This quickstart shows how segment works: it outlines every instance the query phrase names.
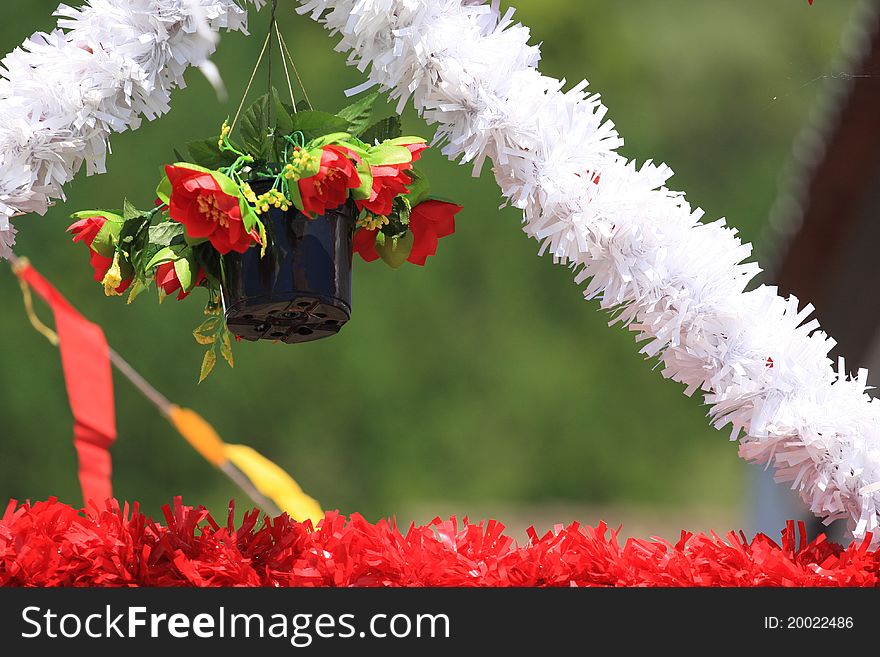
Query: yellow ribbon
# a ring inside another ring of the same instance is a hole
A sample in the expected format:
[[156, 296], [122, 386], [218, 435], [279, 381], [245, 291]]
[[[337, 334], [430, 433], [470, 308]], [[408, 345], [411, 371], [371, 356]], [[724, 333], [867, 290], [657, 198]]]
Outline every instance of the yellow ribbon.
[[210, 424], [194, 411], [176, 406], [171, 406], [168, 413], [171, 423], [199, 454], [216, 467], [221, 467], [228, 462], [235, 466], [261, 494], [273, 502], [279, 509], [298, 521], [309, 519], [315, 524], [325, 516], [319, 503], [306, 494], [292, 477], [280, 467], [248, 446], [225, 443]]

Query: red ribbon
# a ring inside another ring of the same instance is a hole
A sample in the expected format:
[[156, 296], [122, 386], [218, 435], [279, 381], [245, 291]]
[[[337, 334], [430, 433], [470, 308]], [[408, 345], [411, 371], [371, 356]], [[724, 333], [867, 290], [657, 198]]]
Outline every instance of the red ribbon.
[[74, 420], [74, 442], [79, 462], [78, 474], [85, 504], [92, 502], [101, 505], [112, 496], [111, 472], [113, 463], [108, 449], [116, 439], [116, 425], [114, 405], [114, 393], [109, 348], [102, 329], [79, 314], [62, 295], [31, 266], [27, 263], [16, 273], [53, 309], [66, 385]]

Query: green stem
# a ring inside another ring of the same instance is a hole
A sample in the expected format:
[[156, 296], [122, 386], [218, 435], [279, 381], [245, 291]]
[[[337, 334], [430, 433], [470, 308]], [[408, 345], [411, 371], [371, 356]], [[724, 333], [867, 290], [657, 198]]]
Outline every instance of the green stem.
[[[291, 135], [285, 135], [283, 139], [295, 147], [304, 148], [305, 146], [305, 137], [304, 133], [300, 131], [296, 131]], [[295, 140], [294, 137], [299, 137]]]
[[253, 163], [255, 159], [249, 155], [241, 154], [232, 165], [222, 170], [223, 173], [231, 178], [235, 178], [238, 177], [238, 172], [241, 167], [246, 164]]

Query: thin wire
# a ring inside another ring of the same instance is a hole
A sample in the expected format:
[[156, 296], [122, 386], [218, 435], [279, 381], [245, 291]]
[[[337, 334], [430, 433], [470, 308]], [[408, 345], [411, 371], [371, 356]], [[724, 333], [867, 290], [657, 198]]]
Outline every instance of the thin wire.
[[282, 54], [282, 64], [283, 64], [289, 92], [294, 113], [297, 113], [295, 96], [292, 87], [289, 68], [284, 57], [284, 50], [279, 28], [276, 21], [275, 26], [275, 33], [278, 39], [279, 47]]
[[278, 35], [284, 53], [289, 61], [294, 72], [295, 76], [302, 91], [307, 104], [310, 110], [312, 110], [313, 106], [310, 100], [295, 63], [284, 39], [279, 30]]
[[270, 516], [279, 516], [282, 512], [280, 508], [271, 500], [261, 493], [251, 481], [231, 462], [227, 460], [220, 464], [218, 467], [233, 483], [237, 485], [251, 498], [253, 502], [259, 506]]
[[233, 131], [239, 118], [261, 63], [271, 39], [271, 29], [264, 42], [258, 59], [246, 88], [235, 116], [230, 127]]
[[[267, 95], [271, 96], [273, 88], [273, 49], [270, 42], [268, 53], [267, 64]], [[277, 0], [272, 0], [269, 29], [268, 36], [271, 42], [272, 34], [276, 24], [275, 18], [277, 7]], [[268, 112], [269, 125], [275, 125], [272, 117], [272, 113], [275, 103], [269, 102], [267, 106]]]
[[151, 385], [124, 359], [114, 350], [110, 348], [109, 353], [111, 361], [118, 371], [162, 413], [166, 418], [170, 417], [171, 411], [173, 406], [171, 402], [155, 388]]

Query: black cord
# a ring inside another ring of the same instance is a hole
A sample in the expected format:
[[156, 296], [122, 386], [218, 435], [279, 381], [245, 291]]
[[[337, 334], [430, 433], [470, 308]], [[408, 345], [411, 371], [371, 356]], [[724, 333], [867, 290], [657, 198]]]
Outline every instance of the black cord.
[[270, 16], [269, 34], [270, 42], [268, 56], [268, 62], [267, 66], [268, 70], [268, 85], [267, 92], [271, 94], [272, 82], [272, 57], [273, 45], [271, 41], [275, 31], [276, 20], [277, 0], [273, 0]]

